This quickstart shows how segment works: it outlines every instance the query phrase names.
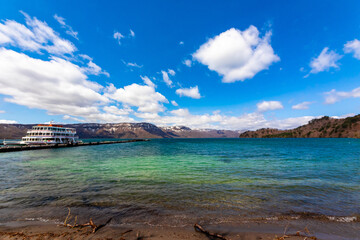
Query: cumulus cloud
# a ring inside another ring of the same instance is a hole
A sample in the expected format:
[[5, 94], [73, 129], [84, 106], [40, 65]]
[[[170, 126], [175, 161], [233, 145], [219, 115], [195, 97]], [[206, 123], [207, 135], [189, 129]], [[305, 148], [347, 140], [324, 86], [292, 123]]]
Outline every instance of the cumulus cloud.
[[305, 102], [300, 103], [292, 106], [292, 109], [301, 110], [308, 109], [310, 104], [314, 103], [312, 102], [305, 101]]
[[353, 53], [354, 58], [359, 59], [360, 61], [360, 41], [357, 39], [355, 39], [352, 41], [347, 42], [344, 46], [344, 52], [347, 53]]
[[10, 120], [6, 120], [0, 119], [0, 124], [16, 124], [17, 122], [18, 121]]
[[109, 113], [116, 115], [128, 115], [132, 112], [134, 111], [130, 108], [129, 107], [120, 109], [118, 107], [114, 106], [106, 106], [102, 109], [106, 112]]
[[177, 102], [173, 100], [172, 99], [171, 104], [174, 106], [179, 106]]
[[86, 121], [91, 122], [100, 122], [109, 123], [128, 122], [133, 122], [135, 121], [132, 117], [120, 115], [116, 115], [111, 113], [98, 113], [96, 114], [91, 114], [87, 116], [86, 117]]
[[119, 45], [121, 45], [121, 41], [120, 41], [123, 37], [124, 39], [124, 35], [123, 35], [119, 32], [115, 31], [117, 32], [114, 32], [113, 37], [116, 41], [117, 40]]
[[1, 48], [0, 51], [0, 93], [10, 97], [5, 98], [6, 101], [34, 108], [43, 109], [48, 110], [48, 114], [66, 114], [70, 113], [81, 116], [97, 112], [96, 104], [109, 102], [107, 98], [97, 92], [103, 87], [95, 82], [89, 81], [79, 66], [60, 58], [54, 58], [49, 61], [44, 61], [39, 59], [35, 59], [23, 54]]
[[[46, 61], [30, 57], [25, 54], [2, 48], [0, 48], [0, 94], [6, 95], [5, 101], [33, 108], [46, 110], [51, 115], [64, 115], [64, 119], [71, 119], [77, 121], [110, 121], [129, 121], [134, 119], [129, 117], [119, 116], [120, 109], [116, 114], [110, 110], [114, 108], [105, 108], [105, 113], [99, 110], [100, 107], [108, 104], [112, 101], [102, 94], [104, 87], [97, 83], [89, 80], [82, 68], [64, 59], [53, 57], [50, 61]], [[117, 91], [109, 87], [106, 91], [112, 90]]]
[[[143, 80], [149, 85], [145, 86], [134, 84], [118, 89], [112, 84], [105, 87], [96, 82], [89, 80], [87, 75], [98, 75], [103, 74], [109, 76], [109, 74], [94, 63], [92, 58], [86, 54], [72, 55], [76, 48], [71, 42], [66, 46], [62, 43], [67, 41], [60, 38], [47, 24], [29, 16], [23, 12], [26, 19], [26, 26], [10, 20], [0, 23], [0, 91], [5, 97], [5, 101], [33, 108], [46, 110], [49, 115], [63, 115], [64, 120], [112, 122], [136, 121], [128, 115], [135, 112], [130, 108], [135, 106], [140, 113], [157, 113], [165, 110], [163, 103], [168, 103], [167, 99], [162, 95], [154, 90], [155, 85], [145, 76]], [[39, 59], [1, 47], [2, 46], [16, 46], [23, 50], [29, 50], [39, 53], [43, 51], [49, 53], [49, 60]], [[66, 23], [63, 18], [56, 16], [60, 24]], [[63, 55], [71, 53], [71, 57]], [[63, 48], [68, 45], [71, 48]], [[116, 107], [122, 104], [122, 108]]]
[[347, 92], [345, 91], [337, 91], [334, 89], [333, 89], [330, 91], [325, 93], [326, 97], [325, 98], [325, 103], [328, 104], [333, 104], [341, 100], [348, 98], [359, 98], [360, 96], [360, 87], [359, 87]]
[[66, 33], [71, 36], [78, 40], [78, 32], [74, 31], [71, 26], [67, 25], [65, 22], [65, 18], [59, 16], [55, 14], [54, 17], [57, 22], [65, 29], [66, 29]]
[[161, 94], [155, 91], [154, 87], [149, 86], [145, 85], [139, 85], [134, 83], [123, 88], [116, 89], [113, 93], [107, 93], [106, 96], [117, 101], [129, 106], [133, 106], [138, 108], [138, 111], [143, 112], [156, 113], [164, 111], [165, 109], [162, 103], [168, 103], [168, 100]]
[[79, 118], [72, 116], [68, 115], [64, 115], [63, 118], [65, 120], [72, 120], [78, 122], [85, 122], [85, 119], [81, 118]]
[[270, 42], [271, 32], [267, 32], [264, 37], [260, 38], [258, 29], [252, 25], [244, 31], [232, 28], [222, 33], [215, 37], [210, 39], [199, 48], [193, 55], [194, 59], [207, 66], [211, 70], [215, 71], [219, 74], [223, 76], [223, 82], [229, 83], [237, 81], [242, 81], [253, 78], [257, 73], [263, 70], [268, 69], [271, 64], [280, 60], [280, 58], [275, 54]]
[[142, 80], [143, 80], [145, 84], [153, 88], [157, 87], [156, 86], [149, 78], [150, 77], [144, 76], [140, 76]]
[[340, 119], [347, 118], [348, 117], [352, 117], [356, 115], [355, 113], [349, 113], [347, 114], [346, 114], [338, 116], [331, 116], [331, 118]]
[[184, 96], [196, 99], [200, 99], [201, 97], [200, 93], [199, 92], [198, 86], [194, 86], [196, 87], [185, 88], [181, 88], [176, 90], [176, 95], [177, 93], [180, 97]]
[[342, 56], [331, 50], [330, 52], [328, 47], [325, 47], [322, 51], [318, 57], [312, 59], [312, 61], [310, 63], [311, 70], [310, 73], [317, 73], [325, 71], [327, 71], [331, 68], [339, 68], [337, 61], [341, 59], [343, 57]]
[[257, 104], [257, 109], [259, 112], [263, 112], [272, 110], [283, 109], [283, 106], [281, 102], [279, 101], [264, 101]]
[[36, 18], [31, 18], [27, 13], [21, 12], [25, 17], [26, 22], [26, 26], [15, 21], [11, 20], [7, 20], [0, 24], [0, 44], [5, 45], [9, 45], [17, 47], [21, 49], [30, 51], [37, 52], [45, 51], [49, 53], [58, 55], [71, 54], [77, 50], [75, 46], [71, 42], [60, 37], [58, 33], [57, 33], [44, 22], [40, 21]]
[[[167, 112], [164, 104], [170, 102], [160, 93], [155, 91], [155, 84], [146, 76], [140, 76], [146, 85], [134, 84], [117, 88], [111, 83], [107, 86], [103, 86], [89, 79], [90, 75], [109, 74], [96, 65], [90, 56], [83, 54], [75, 55], [76, 47], [70, 42], [63, 39], [45, 23], [24, 14], [26, 19], [26, 25], [20, 24], [14, 21], [7, 20], [0, 23], [0, 46], [13, 46], [37, 53], [49, 53], [48, 60], [41, 59], [11, 50], [0, 47], [0, 93], [5, 97], [5, 101], [31, 108], [42, 109], [46, 111], [51, 115], [63, 115], [63, 119], [81, 122], [135, 122], [133, 116], [159, 125], [185, 125], [198, 128], [238, 129], [243, 130], [264, 127], [273, 127], [288, 128], [297, 126], [312, 117], [307, 117], [278, 120], [266, 120], [262, 112], [248, 113], [238, 116], [223, 115], [218, 110], [210, 114], [193, 114], [187, 109], [180, 109]], [[176, 94], [197, 98], [201, 97], [197, 86], [190, 88], [178, 89]], [[161, 72], [166, 79], [171, 87], [172, 83], [169, 77], [176, 75], [175, 71], [169, 69]], [[0, 123], [16, 123], [11, 120], [0, 120]], [[170, 101], [175, 106], [179, 105], [174, 101]], [[260, 43], [252, 51], [256, 52]], [[124, 37], [117, 36], [119, 41]], [[59, 18], [59, 20], [65, 23], [64, 19]], [[259, 40], [263, 42], [265, 37]]]
[[187, 67], [191, 67], [192, 65], [192, 61], [188, 59], [187, 59], [183, 61], [183, 64], [187, 66]]
[[290, 129], [306, 124], [309, 121], [317, 117], [312, 116], [307, 116], [292, 118], [267, 120], [262, 113], [258, 112], [250, 113], [246, 113], [239, 116], [233, 116], [223, 115], [218, 111], [216, 111], [211, 114], [191, 114], [189, 110], [185, 108], [170, 111], [170, 115], [164, 116], [162, 117], [158, 116], [154, 116], [150, 119], [145, 119], [145, 121], [150, 121], [161, 126], [176, 125], [184, 125], [193, 128], [227, 129], [232, 130], [238, 130], [242, 131], [247, 130], [255, 130], [261, 128], [267, 128]]

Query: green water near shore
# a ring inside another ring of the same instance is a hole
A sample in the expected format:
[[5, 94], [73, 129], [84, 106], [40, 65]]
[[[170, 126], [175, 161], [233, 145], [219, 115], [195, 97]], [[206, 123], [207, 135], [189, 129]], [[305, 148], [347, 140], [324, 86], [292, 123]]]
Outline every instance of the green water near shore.
[[71, 207], [84, 217], [88, 215], [95, 216], [110, 215], [115, 216], [115, 221], [140, 222], [159, 224], [164, 221], [176, 224], [191, 222], [195, 219], [205, 220], [232, 221], [240, 218], [267, 217], [305, 212], [331, 216], [354, 216], [360, 214], [360, 140], [354, 139], [160, 139], [142, 142], [60, 149], [51, 149], [25, 152], [5, 153], [0, 155], [0, 222], [41, 216], [50, 219], [61, 219], [66, 212], [66, 207]]

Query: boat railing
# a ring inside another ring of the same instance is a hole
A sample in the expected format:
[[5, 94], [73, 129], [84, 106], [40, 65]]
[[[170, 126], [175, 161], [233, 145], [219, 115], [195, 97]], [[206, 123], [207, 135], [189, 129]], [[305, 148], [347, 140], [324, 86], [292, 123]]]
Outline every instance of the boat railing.
[[15, 140], [6, 140], [4, 139], [2, 143], [2, 145], [6, 146], [9, 145], [21, 145], [21, 141]]
[[46, 130], [28, 130], [27, 133], [67, 133], [76, 134], [76, 131], [62, 131]]

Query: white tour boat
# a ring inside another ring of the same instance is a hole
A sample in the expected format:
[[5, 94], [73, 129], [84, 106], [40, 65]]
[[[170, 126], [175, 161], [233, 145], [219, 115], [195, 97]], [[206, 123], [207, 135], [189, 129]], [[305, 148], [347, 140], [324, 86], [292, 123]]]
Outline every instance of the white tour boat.
[[37, 126], [33, 126], [32, 129], [28, 130], [26, 136], [21, 139], [20, 144], [22, 145], [30, 145], [53, 144], [75, 144], [79, 142], [78, 136], [76, 136], [76, 132], [75, 128], [70, 128], [50, 123], [51, 124], [38, 124]]

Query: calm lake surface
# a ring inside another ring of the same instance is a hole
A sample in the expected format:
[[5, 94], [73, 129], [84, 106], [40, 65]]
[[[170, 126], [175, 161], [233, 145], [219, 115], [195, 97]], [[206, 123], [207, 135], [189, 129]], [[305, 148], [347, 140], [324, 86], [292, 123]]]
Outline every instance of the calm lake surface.
[[113, 221], [120, 224], [131, 223], [162, 225], [185, 225], [199, 221], [215, 223], [237, 221], [241, 219], [295, 215], [305, 212], [315, 216], [319, 215], [334, 216], [354, 216], [360, 214], [360, 140], [356, 139], [160, 139], [143, 142], [18, 152], [0, 154], [0, 222], [19, 220], [64, 221], [69, 206], [73, 213], [81, 218], [102, 218], [113, 217]]

